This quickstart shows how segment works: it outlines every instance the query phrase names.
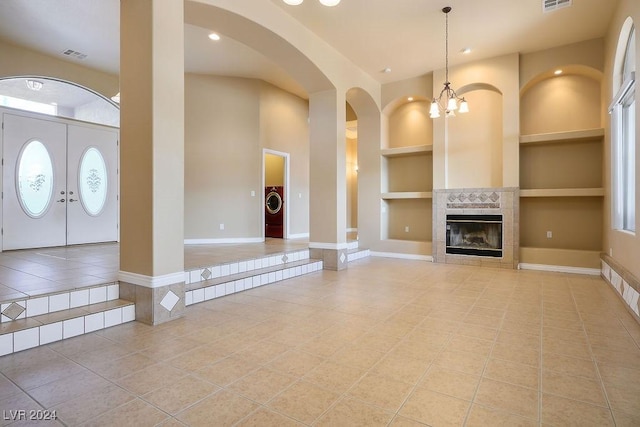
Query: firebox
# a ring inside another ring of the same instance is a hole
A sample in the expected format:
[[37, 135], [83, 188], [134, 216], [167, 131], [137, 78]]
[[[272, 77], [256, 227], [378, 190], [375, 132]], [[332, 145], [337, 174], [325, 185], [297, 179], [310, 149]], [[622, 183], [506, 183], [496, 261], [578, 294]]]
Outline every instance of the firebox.
[[502, 257], [503, 251], [502, 233], [503, 221], [502, 215], [473, 215], [455, 214], [457, 215], [446, 215], [446, 254], [453, 254], [492, 257]]

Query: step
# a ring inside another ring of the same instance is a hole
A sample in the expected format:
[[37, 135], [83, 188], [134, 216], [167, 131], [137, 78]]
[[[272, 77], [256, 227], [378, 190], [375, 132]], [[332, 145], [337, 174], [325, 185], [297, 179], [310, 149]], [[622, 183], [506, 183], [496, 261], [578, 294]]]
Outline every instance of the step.
[[185, 271], [185, 283], [187, 285], [200, 282], [229, 276], [275, 266], [282, 266], [288, 263], [309, 259], [309, 249], [295, 250], [267, 255], [261, 257], [221, 264], [215, 264], [207, 266], [203, 266]]
[[257, 287], [318, 271], [323, 270], [323, 264], [321, 260], [309, 259], [307, 250], [306, 259], [300, 259], [296, 261], [292, 261], [276, 262], [272, 265], [264, 268], [259, 268], [245, 269], [245, 271], [191, 283], [186, 285], [185, 300], [185, 305], [187, 306], [232, 294]]
[[36, 315], [0, 323], [0, 356], [24, 350], [84, 334], [135, 320], [135, 305], [129, 301], [117, 299], [83, 306], [49, 312], [45, 314]]
[[370, 256], [370, 251], [369, 249], [365, 249], [355, 248], [356, 249], [352, 249], [348, 250], [347, 255], [347, 262], [350, 262], [365, 258]]

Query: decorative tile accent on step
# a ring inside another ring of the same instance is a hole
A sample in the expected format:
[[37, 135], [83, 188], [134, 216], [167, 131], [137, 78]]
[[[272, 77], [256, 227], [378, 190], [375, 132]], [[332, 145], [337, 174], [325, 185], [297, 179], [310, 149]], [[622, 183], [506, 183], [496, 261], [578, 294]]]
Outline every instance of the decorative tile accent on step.
[[5, 304], [2, 305], [2, 315], [7, 318], [11, 320], [15, 320], [26, 317], [25, 314], [26, 310], [24, 301], [19, 302], [13, 302], [5, 306]]
[[159, 304], [163, 307], [168, 311], [171, 311], [175, 306], [179, 300], [179, 298], [174, 292], [170, 291], [168, 291]]

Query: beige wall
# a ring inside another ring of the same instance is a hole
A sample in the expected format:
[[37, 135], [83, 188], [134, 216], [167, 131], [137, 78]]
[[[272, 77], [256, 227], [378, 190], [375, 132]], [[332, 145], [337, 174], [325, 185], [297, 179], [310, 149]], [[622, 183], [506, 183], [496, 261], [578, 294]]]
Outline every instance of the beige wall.
[[[604, 244], [604, 250], [612, 255], [614, 259], [637, 277], [640, 277], [640, 231], [640, 215], [640, 185], [638, 185], [640, 174], [640, 150], [636, 149], [636, 233], [634, 234], [611, 230], [611, 163], [610, 116], [606, 113], [606, 109], [613, 96], [612, 90], [613, 84], [612, 78], [615, 53], [621, 28], [626, 18], [631, 16], [636, 28], [636, 70], [640, 72], [640, 42], [638, 29], [640, 25], [640, 3], [636, 0], [620, 0], [605, 40], [605, 66], [603, 92], [602, 115], [605, 126], [605, 185], [606, 195], [605, 199]], [[640, 121], [640, 108], [636, 107], [636, 147], [640, 147], [640, 132], [637, 125]], [[636, 105], [640, 104], [640, 92], [636, 82]]]
[[265, 187], [284, 186], [284, 174], [285, 158], [286, 157], [272, 154], [265, 154], [264, 164], [265, 170]]
[[468, 92], [464, 94], [465, 98], [471, 106], [469, 113], [459, 114], [454, 118], [448, 119], [450, 127], [447, 142], [447, 188], [477, 188], [502, 187], [503, 161], [503, 137], [502, 133], [503, 99], [501, 94], [492, 90], [481, 89]]
[[80, 61], [72, 62], [32, 51], [27, 49], [0, 41], [0, 77], [7, 77], [29, 75], [51, 77], [72, 82], [93, 90], [109, 98], [119, 92], [119, 76], [102, 72], [82, 66]]
[[289, 227], [287, 231], [293, 237], [301, 237], [309, 233], [309, 206], [310, 200], [309, 185], [309, 107], [307, 101], [264, 82], [259, 82], [260, 90], [260, 118], [259, 127], [260, 137], [259, 141], [261, 149], [270, 149], [280, 152], [289, 154], [289, 197], [286, 213], [288, 217]]
[[[258, 80], [186, 74], [185, 83], [185, 239], [253, 239], [263, 237], [263, 228], [262, 148], [267, 148], [290, 154], [290, 199], [287, 211], [290, 217], [290, 234], [308, 233], [308, 131], [307, 124], [308, 110], [306, 101]], [[224, 224], [224, 230], [220, 230], [220, 224]]]
[[422, 145], [430, 145], [432, 140], [432, 121], [429, 117], [429, 109], [430, 105], [428, 101], [425, 100], [421, 101], [407, 102], [399, 105], [389, 116], [389, 130], [388, 147], [383, 148], [392, 148]]
[[357, 139], [353, 139], [347, 138], [346, 142], [347, 150], [346, 164], [347, 188], [347, 229], [356, 229], [358, 226], [358, 174], [358, 158], [357, 149], [358, 143]]

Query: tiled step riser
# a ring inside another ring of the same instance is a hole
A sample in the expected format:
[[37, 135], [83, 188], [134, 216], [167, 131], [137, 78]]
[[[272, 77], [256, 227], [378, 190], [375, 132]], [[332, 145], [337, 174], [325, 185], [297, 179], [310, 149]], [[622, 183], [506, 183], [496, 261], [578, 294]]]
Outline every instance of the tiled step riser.
[[309, 262], [308, 264], [291, 267], [284, 265], [281, 270], [258, 274], [240, 279], [188, 291], [185, 294], [185, 305], [187, 306], [232, 294], [246, 290], [318, 271], [323, 269], [323, 262], [318, 260]]
[[[56, 312], [119, 299], [119, 284], [113, 283], [94, 287], [39, 297], [35, 297], [19, 301], [7, 302], [0, 304], [0, 323], [9, 322]], [[19, 312], [17, 316], [15, 314]]]
[[0, 356], [5, 355], [81, 335], [125, 323], [130, 322], [135, 320], [135, 304], [128, 305], [56, 322], [49, 323], [13, 332], [0, 335]]
[[185, 284], [192, 284], [212, 279], [216, 279], [241, 273], [245, 273], [269, 267], [284, 265], [288, 262], [295, 262], [309, 259], [309, 249], [262, 257], [261, 258], [205, 267], [192, 270], [185, 272]]
[[370, 256], [370, 250], [368, 249], [362, 249], [364, 250], [359, 250], [355, 252], [349, 253], [347, 256], [347, 261], [350, 262], [365, 258]]

